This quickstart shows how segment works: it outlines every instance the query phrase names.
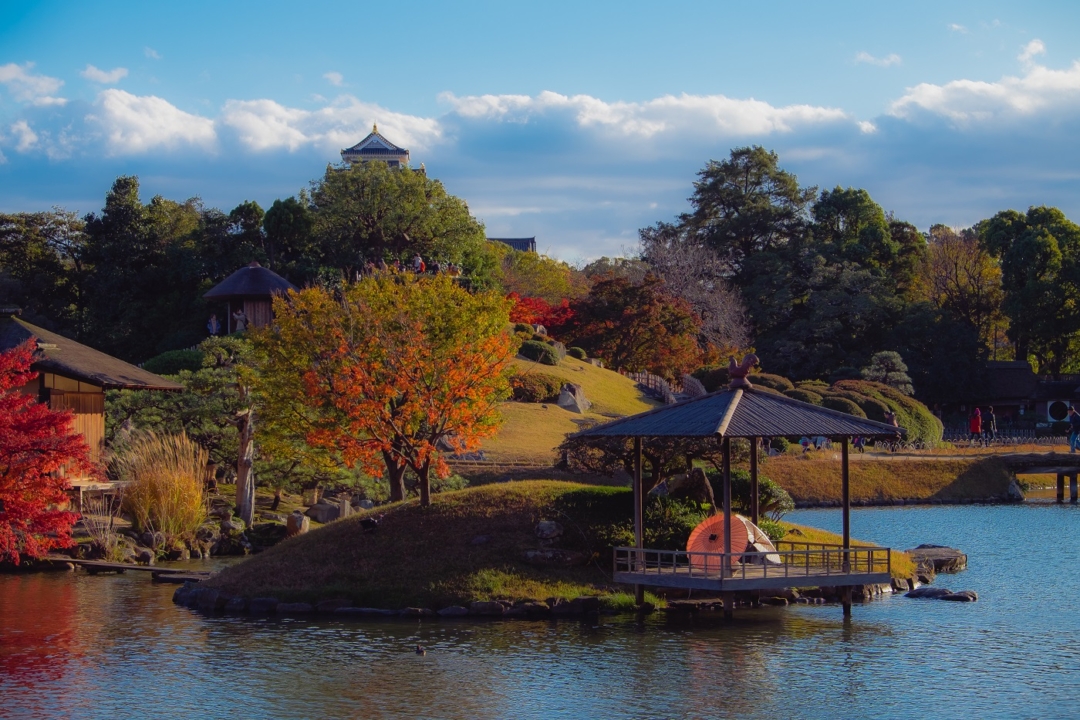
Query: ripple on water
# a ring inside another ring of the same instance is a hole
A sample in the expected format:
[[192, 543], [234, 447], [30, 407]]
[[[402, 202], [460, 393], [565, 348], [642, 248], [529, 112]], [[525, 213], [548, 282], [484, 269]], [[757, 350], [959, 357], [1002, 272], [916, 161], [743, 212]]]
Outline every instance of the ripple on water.
[[[171, 605], [172, 586], [153, 585], [143, 577], [49, 574], [0, 576], [0, 714], [33, 718], [154, 716], [544, 718], [621, 717], [848, 717], [910, 711], [914, 706], [933, 716], [1069, 716], [1073, 711], [1071, 682], [1080, 657], [1073, 643], [1080, 621], [1070, 607], [1080, 588], [1074, 569], [1080, 548], [1080, 510], [1043, 505], [859, 509], [852, 513], [852, 535], [900, 548], [928, 542], [957, 546], [969, 553], [969, 571], [939, 578], [938, 584], [978, 591], [981, 601], [973, 604], [915, 601], [897, 597], [856, 607], [849, 623], [835, 606], [801, 606], [737, 613], [735, 621], [614, 618], [595, 626], [567, 622], [356, 622], [335, 620], [207, 618]], [[839, 530], [838, 510], [795, 512], [794, 521]], [[413, 653], [416, 643], [429, 649], [424, 657]]]

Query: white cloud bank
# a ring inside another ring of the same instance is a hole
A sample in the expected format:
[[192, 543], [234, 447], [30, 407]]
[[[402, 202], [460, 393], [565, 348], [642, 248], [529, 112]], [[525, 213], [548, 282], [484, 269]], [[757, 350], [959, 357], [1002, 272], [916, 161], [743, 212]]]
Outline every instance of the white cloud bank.
[[579, 127], [604, 129], [615, 135], [643, 137], [647, 138], [663, 132], [692, 130], [696, 133], [747, 136], [790, 132], [801, 126], [847, 121], [848, 115], [841, 109], [807, 105], [774, 106], [754, 99], [735, 99], [720, 95], [669, 95], [643, 102], [607, 102], [588, 95], [566, 96], [546, 90], [534, 97], [526, 95], [487, 95], [458, 97], [450, 92], [439, 96], [461, 117], [512, 122], [528, 122], [532, 117], [563, 113], [571, 115]]
[[923, 83], [907, 90], [905, 94], [891, 105], [889, 113], [897, 118], [910, 119], [923, 112], [947, 118], [959, 126], [980, 123], [1026, 119], [1040, 113], [1050, 115], [1073, 114], [1080, 106], [1080, 61], [1075, 61], [1070, 67], [1061, 70], [1053, 69], [1031, 62], [1031, 58], [1046, 51], [1042, 41], [1034, 40], [1025, 47], [1018, 59], [1026, 63], [1023, 76], [1006, 76], [995, 82], [957, 80], [942, 85]]
[[128, 75], [128, 70], [122, 67], [118, 67], [108, 71], [102, 70], [89, 63], [84, 70], [80, 72], [81, 76], [93, 82], [101, 84], [115, 84]]
[[105, 133], [109, 155], [137, 154], [160, 148], [175, 148], [182, 145], [201, 147], [207, 150], [213, 150], [216, 138], [213, 120], [182, 111], [164, 99], [154, 96], [139, 96], [117, 89], [108, 89], [99, 94], [94, 112], [86, 117], [87, 121], [100, 127]]
[[33, 73], [34, 62], [27, 62], [22, 65], [11, 63], [0, 65], [0, 84], [3, 84], [16, 100], [38, 106], [63, 105], [68, 101], [64, 98], [54, 96], [65, 83], [60, 79]]

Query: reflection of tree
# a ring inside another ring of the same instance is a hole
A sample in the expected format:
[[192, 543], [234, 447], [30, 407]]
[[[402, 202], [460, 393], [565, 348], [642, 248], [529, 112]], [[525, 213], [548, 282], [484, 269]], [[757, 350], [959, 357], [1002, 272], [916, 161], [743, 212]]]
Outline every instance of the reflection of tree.
[[40, 574], [8, 576], [0, 579], [0, 678], [20, 688], [34, 688], [42, 682], [63, 680], [70, 671], [70, 663], [81, 655], [81, 648], [76, 630], [77, 614], [77, 592], [73, 583]]

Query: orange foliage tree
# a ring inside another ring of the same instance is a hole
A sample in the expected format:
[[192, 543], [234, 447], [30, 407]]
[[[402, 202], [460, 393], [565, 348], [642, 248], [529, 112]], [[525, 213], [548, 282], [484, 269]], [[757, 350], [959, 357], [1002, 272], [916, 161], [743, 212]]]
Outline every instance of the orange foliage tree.
[[498, 402], [508, 393], [507, 368], [515, 350], [508, 326], [508, 302], [494, 293], [471, 294], [443, 274], [430, 278], [390, 272], [367, 277], [338, 291], [312, 287], [275, 300], [275, 325], [252, 334], [256, 352], [251, 386], [261, 396], [263, 424], [301, 434], [310, 446], [338, 453], [351, 468], [358, 463], [368, 473], [389, 478], [391, 500], [405, 499], [404, 472], [410, 468], [418, 477], [421, 505], [430, 505], [430, 473], [443, 478], [450, 473], [442, 453], [470, 451], [498, 429]]
[[37, 373], [30, 370], [34, 349], [31, 343], [0, 354], [0, 560], [19, 564], [20, 557], [39, 558], [54, 548], [69, 547], [72, 527], [78, 514], [57, 509], [66, 502], [67, 474], [93, 475], [99, 472], [90, 459], [89, 449], [83, 437], [72, 429], [72, 412], [55, 411], [19, 389], [37, 377]]

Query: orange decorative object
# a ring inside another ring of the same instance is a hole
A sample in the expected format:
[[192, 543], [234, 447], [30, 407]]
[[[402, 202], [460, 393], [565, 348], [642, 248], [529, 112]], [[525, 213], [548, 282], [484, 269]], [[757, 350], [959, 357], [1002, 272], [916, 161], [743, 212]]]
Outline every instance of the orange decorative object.
[[[700, 523], [690, 534], [686, 549], [690, 553], [724, 553], [724, 515], [715, 515]], [[733, 514], [731, 533], [731, 553], [741, 553], [745, 551], [749, 542], [749, 531], [743, 517]], [[721, 558], [690, 554], [690, 564], [696, 570], [703, 570], [707, 572], [719, 572], [721, 568]]]

